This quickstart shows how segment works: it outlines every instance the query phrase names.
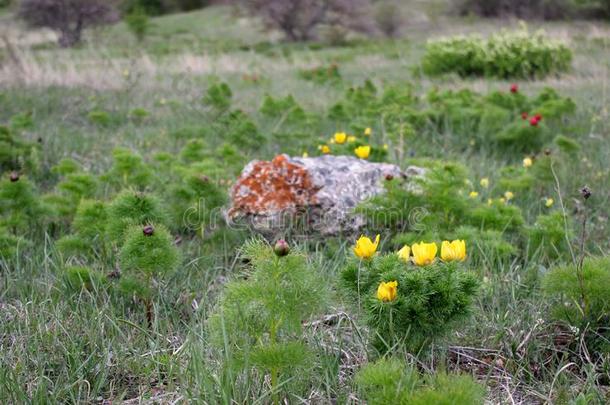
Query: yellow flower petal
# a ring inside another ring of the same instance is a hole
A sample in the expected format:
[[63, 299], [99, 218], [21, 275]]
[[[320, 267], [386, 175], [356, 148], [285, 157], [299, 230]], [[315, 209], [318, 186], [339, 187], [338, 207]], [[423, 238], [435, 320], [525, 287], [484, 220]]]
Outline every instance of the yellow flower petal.
[[443, 241], [441, 247], [441, 257], [443, 261], [464, 261], [466, 258], [466, 250], [465, 241], [461, 240], [455, 240], [451, 242], [447, 241]]
[[362, 236], [357, 240], [356, 244], [353, 249], [355, 255], [362, 259], [370, 259], [375, 253], [377, 249], [380, 239], [380, 235], [377, 235], [374, 243], [369, 237]]
[[413, 261], [416, 265], [420, 266], [424, 266], [430, 264], [434, 261], [438, 248], [435, 242], [429, 243], [420, 242], [420, 243], [413, 244], [411, 249], [413, 254]]
[[380, 301], [387, 302], [394, 301], [397, 296], [397, 288], [398, 284], [397, 281], [392, 281], [388, 282], [381, 282], [378, 287], [377, 292], [377, 297]]
[[409, 246], [408, 245], [404, 245], [397, 253], [398, 257], [402, 260], [406, 262], [408, 262], [410, 258], [410, 254], [411, 250]]
[[371, 147], [369, 146], [360, 146], [354, 150], [355, 155], [361, 159], [368, 159], [369, 155], [370, 155]]

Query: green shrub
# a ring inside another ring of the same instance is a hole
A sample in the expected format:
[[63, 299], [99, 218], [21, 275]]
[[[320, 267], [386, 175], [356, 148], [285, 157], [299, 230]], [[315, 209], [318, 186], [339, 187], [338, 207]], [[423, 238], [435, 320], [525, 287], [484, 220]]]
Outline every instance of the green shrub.
[[0, 226], [0, 260], [8, 260], [15, 257], [19, 249], [23, 249], [29, 246], [28, 241], [13, 235], [4, 227]]
[[247, 279], [230, 281], [226, 286], [217, 306], [208, 321], [208, 329], [212, 337], [212, 343], [224, 352], [225, 368], [235, 364], [239, 369], [253, 365], [261, 372], [271, 376], [271, 386], [277, 399], [279, 389], [285, 390], [287, 384], [294, 385], [298, 381], [307, 381], [307, 371], [311, 369], [314, 358], [313, 350], [302, 341], [302, 323], [323, 308], [327, 291], [326, 287], [314, 269], [308, 266], [306, 257], [300, 253], [291, 252], [285, 256], [286, 250], [275, 254], [273, 249], [265, 243], [255, 240], [246, 244], [244, 248], [244, 257], [251, 263]]
[[166, 228], [161, 225], [150, 225], [140, 226], [136, 225], [129, 228], [126, 232], [124, 243], [120, 250], [119, 259], [121, 271], [129, 278], [133, 279], [137, 279], [146, 284], [150, 284], [150, 280], [154, 280], [166, 274], [173, 272], [178, 264], [179, 254], [173, 242], [173, 238]]
[[31, 168], [36, 164], [33, 160], [34, 154], [37, 147], [35, 144], [25, 141], [20, 136], [15, 128], [7, 126], [0, 126], [0, 174], [12, 170], [18, 170]]
[[137, 40], [138, 42], [142, 42], [145, 38], [150, 28], [150, 21], [146, 11], [139, 7], [137, 7], [130, 11], [124, 18], [126, 25], [129, 30]]
[[569, 218], [560, 211], [555, 211], [549, 214], [538, 216], [533, 226], [528, 228], [530, 239], [530, 254], [538, 253], [546, 257], [553, 259], [560, 258], [566, 258], [570, 251], [568, 246], [573, 236], [573, 227]]
[[610, 311], [610, 259], [606, 257], [591, 257], [585, 259], [582, 266], [571, 264], [552, 268], [543, 278], [543, 288], [547, 295], [554, 298], [555, 305], [553, 313], [556, 318], [562, 320], [584, 332], [588, 331], [589, 337], [595, 344], [595, 348], [608, 352], [610, 348], [607, 343], [609, 336], [607, 329]]
[[203, 103], [208, 106], [213, 107], [219, 110], [226, 110], [231, 106], [232, 92], [230, 88], [225, 82], [215, 84], [209, 87], [206, 94], [203, 99]]
[[167, 214], [156, 197], [142, 193], [126, 190], [115, 197], [108, 207], [108, 226], [107, 230], [111, 241], [121, 245], [124, 240], [126, 230], [133, 225], [143, 226], [149, 224], [155, 224], [162, 225], [166, 224], [167, 218]]
[[0, 180], [0, 225], [10, 229], [15, 235], [26, 235], [33, 232], [41, 227], [44, 222], [44, 211], [42, 206], [39, 201], [38, 194], [34, 186], [28, 179], [13, 172], [8, 176]]
[[341, 76], [338, 64], [333, 64], [326, 66], [317, 67], [309, 69], [301, 70], [298, 75], [304, 80], [311, 81], [318, 84], [335, 83], [341, 81]]
[[570, 68], [572, 57], [572, 52], [565, 44], [548, 38], [541, 32], [531, 34], [525, 29], [520, 31], [502, 33], [493, 35], [486, 39], [476, 36], [459, 36], [429, 41], [426, 48], [426, 53], [422, 62], [424, 72], [430, 75], [435, 75], [447, 73], [455, 73], [461, 76], [480, 76], [504, 78], [519, 78], [542, 77], [552, 73], [564, 72]]
[[446, 374], [441, 372], [434, 375], [420, 376], [418, 372], [404, 362], [394, 358], [382, 358], [374, 363], [366, 364], [356, 375], [355, 380], [359, 390], [369, 404], [374, 405], [396, 404], [405, 405], [414, 405], [439, 404], [443, 405], [464, 404], [474, 405], [484, 403], [485, 395], [485, 389], [468, 376]]
[[151, 183], [153, 176], [150, 168], [143, 160], [141, 156], [130, 150], [125, 148], [117, 148], [112, 151], [113, 160], [113, 164], [108, 172], [101, 176], [101, 179], [118, 188], [133, 187], [141, 190], [147, 187]]
[[[372, 338], [374, 346], [382, 353], [393, 349], [395, 345], [402, 346], [416, 354], [434, 340], [440, 338], [468, 314], [478, 289], [478, 282], [474, 275], [455, 262], [446, 262], [437, 261], [427, 266], [412, 266], [408, 264], [396, 254], [387, 254], [368, 260], [351, 260], [342, 271], [342, 279], [357, 301], [361, 303], [365, 310], [367, 322], [374, 334]], [[397, 291], [396, 298], [388, 302], [380, 300], [377, 293], [381, 283], [397, 281]]]

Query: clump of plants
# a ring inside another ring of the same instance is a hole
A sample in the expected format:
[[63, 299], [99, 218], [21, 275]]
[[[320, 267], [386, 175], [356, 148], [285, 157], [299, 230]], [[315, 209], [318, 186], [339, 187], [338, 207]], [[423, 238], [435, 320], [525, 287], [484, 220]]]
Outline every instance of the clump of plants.
[[461, 76], [479, 76], [504, 78], [520, 78], [543, 77], [549, 74], [567, 71], [570, 67], [572, 59], [572, 53], [566, 44], [549, 38], [542, 32], [531, 34], [526, 28], [515, 32], [504, 31], [484, 39], [478, 36], [458, 36], [428, 41], [426, 53], [422, 62], [424, 73], [431, 75], [450, 73], [455, 73]]
[[173, 242], [171, 235], [164, 226], [148, 224], [144, 226], [134, 225], [127, 230], [124, 243], [119, 252], [119, 260], [121, 272], [121, 278], [119, 286], [123, 293], [133, 295], [145, 304], [148, 324], [151, 325], [154, 319], [153, 304], [154, 291], [165, 275], [173, 273], [179, 262], [179, 253]]
[[607, 330], [607, 325], [609, 321], [610, 305], [610, 260], [606, 257], [590, 257], [576, 263], [554, 267], [546, 274], [543, 280], [543, 290], [554, 299], [553, 314], [556, 319], [563, 321], [574, 328], [585, 337], [595, 351], [610, 352], [610, 347], [607, 342], [610, 337]]
[[0, 225], [10, 229], [14, 235], [26, 235], [41, 227], [43, 220], [44, 209], [39, 200], [37, 191], [34, 185], [30, 180], [16, 172], [11, 172], [0, 180]]
[[397, 253], [376, 255], [380, 235], [373, 241], [366, 237], [360, 237], [353, 250], [354, 254], [342, 272], [342, 278], [345, 284], [366, 315], [367, 322], [373, 333], [372, 340], [374, 346], [382, 353], [391, 351], [397, 347], [403, 347], [416, 354], [434, 340], [441, 337], [454, 326], [456, 322], [467, 316], [478, 289], [479, 283], [475, 275], [467, 270], [463, 263], [466, 258], [465, 242], [460, 240], [444, 241], [441, 246], [440, 260], [436, 257], [438, 248], [436, 243], [416, 243], [411, 246], [404, 245]]
[[422, 405], [429, 404], [483, 404], [485, 397], [485, 389], [470, 377], [465, 375], [455, 375], [443, 373], [422, 376], [411, 366], [402, 361], [395, 358], [383, 358], [365, 366], [356, 373], [355, 381], [360, 393], [367, 402], [374, 405], [395, 404], [418, 404]]
[[35, 159], [37, 146], [22, 139], [17, 129], [21, 127], [14, 122], [10, 125], [4, 126], [0, 126], [0, 174], [9, 171], [15, 171], [30, 168], [36, 165]]
[[341, 76], [338, 64], [333, 63], [327, 66], [321, 66], [309, 69], [301, 70], [298, 75], [303, 79], [309, 81], [319, 84], [336, 83], [341, 81]]
[[261, 374], [269, 376], [271, 393], [276, 404], [289, 385], [293, 387], [307, 380], [307, 373], [315, 362], [314, 350], [302, 339], [302, 323], [324, 308], [327, 290], [314, 268], [308, 265], [306, 256], [291, 249], [285, 241], [278, 241], [273, 248], [261, 240], [252, 240], [243, 247], [243, 258], [250, 263], [245, 277], [227, 283], [218, 304], [208, 322], [208, 329], [215, 346], [223, 351], [224, 366], [245, 373], [252, 366]]

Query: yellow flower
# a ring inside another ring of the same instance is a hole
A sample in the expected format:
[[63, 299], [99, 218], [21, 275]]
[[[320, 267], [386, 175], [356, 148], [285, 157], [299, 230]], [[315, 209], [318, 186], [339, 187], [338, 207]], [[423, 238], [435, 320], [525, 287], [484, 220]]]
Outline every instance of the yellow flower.
[[368, 158], [370, 154], [371, 148], [370, 146], [360, 146], [354, 150], [354, 153], [361, 159], [366, 159]]
[[309, 152], [304, 151], [302, 155], [303, 158], [307, 158], [309, 156], [308, 153]]
[[416, 265], [421, 266], [431, 264], [434, 260], [438, 249], [436, 243], [427, 243], [421, 242], [412, 245], [413, 260]]
[[472, 191], [469, 193], [469, 197], [473, 199], [478, 197], [479, 193], [476, 191]]
[[358, 239], [355, 246], [353, 250], [356, 256], [362, 259], [368, 259], [372, 257], [375, 253], [377, 249], [380, 239], [380, 235], [376, 235], [375, 242], [373, 242], [369, 237], [362, 236]]
[[546, 198], [545, 202], [545, 206], [549, 208], [553, 206], [554, 202], [553, 198]]
[[352, 135], [353, 136], [348, 136], [347, 138], [347, 142], [350, 143], [354, 143], [356, 141], [356, 137]]
[[493, 201], [490, 197], [487, 201], [487, 205], [491, 206], [493, 203]]
[[489, 179], [487, 178], [482, 178], [480, 181], [480, 183], [481, 187], [486, 188], [490, 187], [489, 186]]
[[441, 257], [443, 261], [464, 261], [466, 258], [466, 246], [464, 240], [455, 240], [451, 242], [447, 241], [443, 241], [441, 247]]
[[523, 167], [527, 168], [532, 166], [533, 162], [533, 160], [529, 157], [527, 157], [523, 159]]
[[499, 202], [504, 204], [505, 202], [506, 204], [506, 199], [503, 197], [499, 199]]
[[384, 150], [388, 150], [389, 147], [388, 144], [384, 144], [383, 147]]
[[514, 193], [510, 191], [506, 191], [504, 194], [504, 197], [506, 201], [509, 201], [514, 198]]
[[347, 138], [347, 134], [343, 132], [339, 132], [334, 134], [334, 141], [338, 144], [342, 144], [346, 142]]
[[322, 145], [320, 148], [321, 152], [324, 154], [329, 154], [331, 151], [329, 146], [327, 145]]
[[378, 287], [377, 292], [377, 298], [381, 301], [386, 302], [395, 301], [397, 294], [397, 285], [398, 285], [397, 281], [392, 281], [388, 282], [381, 282]]
[[397, 253], [398, 257], [402, 260], [406, 262], [408, 262], [410, 257], [410, 252], [411, 250], [409, 246], [408, 245], [404, 245]]
[[369, 136], [372, 134], [372, 129], [368, 127], [364, 130], [364, 135]]

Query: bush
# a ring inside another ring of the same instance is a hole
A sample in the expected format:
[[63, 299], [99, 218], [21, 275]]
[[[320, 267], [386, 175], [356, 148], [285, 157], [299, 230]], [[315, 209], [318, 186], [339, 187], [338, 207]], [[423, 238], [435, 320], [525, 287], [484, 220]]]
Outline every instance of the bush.
[[369, 404], [374, 405], [394, 404], [413, 405], [438, 404], [442, 405], [465, 404], [473, 405], [484, 403], [485, 389], [468, 376], [453, 375], [442, 373], [423, 377], [410, 366], [395, 358], [383, 358], [374, 363], [365, 365], [356, 375], [355, 380], [359, 390]]
[[127, 14], [124, 19], [126, 24], [129, 30], [139, 42], [143, 41], [150, 27], [150, 21], [146, 13], [141, 8], [137, 8]]
[[321, 25], [327, 25], [333, 27], [341, 27], [363, 31], [370, 31], [371, 27], [368, 23], [365, 12], [368, 5], [368, 0], [295, 0], [291, 1], [279, 0], [240, 0], [241, 4], [250, 12], [260, 16], [269, 28], [282, 31], [289, 41], [307, 41], [315, 38], [317, 28]]
[[540, 78], [552, 73], [564, 72], [570, 68], [572, 57], [572, 52], [564, 43], [549, 39], [541, 31], [532, 35], [527, 30], [512, 32], [504, 32], [493, 35], [487, 39], [476, 36], [459, 36], [429, 41], [426, 48], [426, 53], [422, 62], [424, 72], [430, 75], [435, 75], [447, 73], [456, 73], [461, 76], [480, 76], [504, 78]]
[[570, 16], [575, 10], [575, 2], [568, 0], [458, 0], [456, 6], [458, 13], [463, 15], [474, 14], [486, 17], [502, 17], [513, 16], [522, 19], [532, 19], [536, 18], [549, 19], [558, 19]]
[[114, 2], [105, 0], [21, 0], [18, 13], [30, 26], [38, 28], [48, 28], [59, 33], [59, 44], [63, 47], [70, 47], [80, 42], [83, 29], [93, 26], [113, 23], [119, 21], [119, 14]]
[[382, 0], [376, 5], [375, 20], [378, 28], [387, 38], [394, 38], [399, 36], [404, 20], [400, 6], [396, 0]]
[[610, 257], [592, 257], [584, 260], [582, 268], [578, 265], [569, 265], [556, 267], [550, 270], [543, 279], [543, 289], [547, 294], [555, 299], [555, 304], [553, 312], [555, 317], [566, 322], [570, 325], [584, 331], [588, 330], [589, 336], [593, 341], [604, 345], [607, 353], [610, 349], [607, 343], [610, 336], [607, 329], [610, 311]]
[[247, 279], [231, 281], [227, 284], [218, 304], [208, 322], [214, 345], [221, 350], [226, 368], [235, 365], [239, 368], [253, 366], [263, 373], [270, 375], [271, 386], [272, 390], [286, 389], [285, 385], [292, 385], [297, 381], [308, 381], [305, 372], [310, 369], [314, 352], [300, 339], [303, 322], [322, 309], [325, 302], [327, 289], [315, 270], [308, 266], [306, 257], [299, 253], [275, 250], [262, 241], [251, 241], [244, 247], [244, 256], [252, 264]]
[[[442, 337], [459, 320], [463, 319], [468, 313], [478, 289], [478, 282], [473, 274], [467, 271], [457, 262], [445, 262], [437, 261], [427, 265], [415, 266], [407, 264], [398, 254], [389, 254], [366, 260], [351, 260], [342, 272], [342, 278], [351, 292], [363, 306], [367, 317], [367, 321], [373, 332], [373, 345], [382, 353], [389, 351], [397, 345], [402, 346], [416, 354], [435, 339]], [[396, 290], [395, 296], [387, 302], [381, 299], [378, 293], [383, 283], [394, 283]]]

